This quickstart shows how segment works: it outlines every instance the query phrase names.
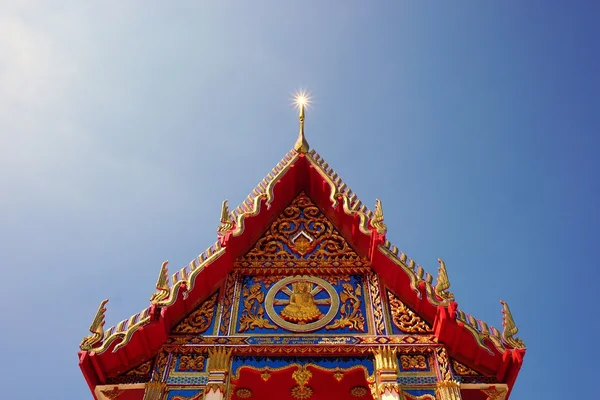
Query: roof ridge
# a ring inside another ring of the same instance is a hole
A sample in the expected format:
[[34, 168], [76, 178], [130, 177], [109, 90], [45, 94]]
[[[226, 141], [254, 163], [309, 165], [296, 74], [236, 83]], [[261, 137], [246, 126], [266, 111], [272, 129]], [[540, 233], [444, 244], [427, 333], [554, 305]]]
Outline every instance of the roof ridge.
[[[157, 302], [156, 305], [165, 306], [172, 305], [176, 299], [182, 284], [186, 287], [186, 291], [192, 290], [194, 285], [195, 279], [204, 267], [209, 264], [224, 253], [225, 248], [221, 245], [219, 241], [216, 242], [195, 258], [190, 263], [171, 275], [171, 279], [167, 281], [168, 289], [158, 289], [167, 292], [164, 300]], [[124, 320], [105, 330], [101, 345], [93, 349], [94, 352], [99, 353], [106, 351], [113, 342], [120, 337], [124, 339], [115, 347], [113, 352], [126, 345], [137, 328], [150, 322], [150, 313], [152, 308], [155, 304], [151, 305], [129, 318]]]
[[[448, 301], [439, 301], [434, 294], [436, 289], [433, 283], [433, 276], [424, 270], [423, 267], [407, 256], [407, 254], [400, 250], [387, 239], [384, 244], [379, 246], [379, 250], [397, 264], [406, 272], [410, 279], [410, 286], [421, 299], [421, 293], [419, 289], [419, 283], [423, 283], [426, 289], [427, 299], [433, 304], [439, 306], [446, 306]], [[484, 343], [484, 339], [489, 339], [501, 354], [508, 350], [503, 339], [503, 335], [494, 327], [481, 320], [477, 319], [461, 310], [456, 308], [456, 319], [463, 323], [465, 327], [471, 332], [479, 345], [491, 353], [491, 349]]]

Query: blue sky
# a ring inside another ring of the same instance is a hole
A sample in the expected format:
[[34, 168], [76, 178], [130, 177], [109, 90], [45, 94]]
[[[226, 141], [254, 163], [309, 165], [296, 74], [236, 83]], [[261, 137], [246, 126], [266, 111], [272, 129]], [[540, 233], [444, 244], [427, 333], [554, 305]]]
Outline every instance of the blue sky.
[[215, 240], [222, 199], [237, 205], [293, 145], [297, 131], [296, 113], [290, 106], [291, 92], [307, 87], [315, 96], [305, 124], [309, 143], [329, 162], [367, 205], [382, 199], [390, 240], [430, 272], [436, 272], [438, 256], [444, 259], [460, 308], [500, 328], [500, 298], [508, 302], [529, 350], [512, 398], [576, 398], [590, 391], [578, 384], [596, 380], [598, 352], [593, 336], [600, 327], [593, 304], [596, 296], [600, 190], [597, 159], [600, 125], [599, 2], [581, 1], [575, 5], [557, 1], [457, 2], [343, 2], [192, 2], [79, 2], [3, 1], [0, 22], [0, 244], [4, 275], [0, 353], [9, 372], [0, 374], [4, 397], [28, 399], [52, 396], [80, 399], [92, 398], [77, 365], [77, 346], [87, 330], [99, 301], [109, 296], [107, 327], [147, 307], [161, 262], [168, 259], [173, 269], [189, 262]]

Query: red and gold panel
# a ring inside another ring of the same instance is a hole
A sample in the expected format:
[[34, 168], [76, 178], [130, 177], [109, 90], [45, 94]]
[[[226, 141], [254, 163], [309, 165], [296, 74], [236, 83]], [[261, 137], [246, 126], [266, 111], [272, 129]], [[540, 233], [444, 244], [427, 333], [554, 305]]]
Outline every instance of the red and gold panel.
[[366, 369], [361, 366], [345, 369], [329, 369], [309, 364], [302, 365], [296, 364], [286, 366], [275, 369], [269, 368], [241, 367], [231, 382], [232, 386], [232, 400], [261, 399], [300, 400], [373, 400], [369, 386], [370, 382]]

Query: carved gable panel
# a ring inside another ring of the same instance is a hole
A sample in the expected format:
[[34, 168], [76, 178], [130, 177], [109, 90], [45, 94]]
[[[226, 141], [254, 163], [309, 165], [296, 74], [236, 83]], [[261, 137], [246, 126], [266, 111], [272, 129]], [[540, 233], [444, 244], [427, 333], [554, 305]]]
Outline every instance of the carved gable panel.
[[274, 268], [321, 267], [364, 267], [368, 261], [360, 257], [307, 195], [302, 191], [271, 225], [266, 232], [246, 255], [237, 260], [236, 266], [244, 268]]
[[395, 295], [391, 292], [387, 290], [387, 294], [392, 332], [395, 334], [428, 334], [433, 332], [431, 326], [422, 318], [406, 305]]
[[178, 324], [173, 327], [171, 333], [179, 335], [188, 335], [211, 334], [215, 324], [215, 319], [218, 297], [218, 291], [217, 291], [198, 306], [182, 320]]

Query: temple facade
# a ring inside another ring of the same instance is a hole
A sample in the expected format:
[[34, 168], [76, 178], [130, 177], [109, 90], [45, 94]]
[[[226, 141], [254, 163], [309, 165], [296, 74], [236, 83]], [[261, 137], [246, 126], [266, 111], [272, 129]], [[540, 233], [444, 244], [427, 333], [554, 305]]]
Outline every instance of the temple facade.
[[230, 212], [226, 200], [223, 204], [216, 242], [186, 266], [169, 277], [166, 262], [160, 267], [158, 280], [148, 308], [108, 329], [103, 329], [107, 300], [101, 303], [86, 338], [80, 343], [79, 364], [95, 400], [266, 400], [377, 400], [384, 399], [459, 400], [508, 399], [526, 353], [524, 343], [516, 337], [517, 329], [507, 304], [502, 302], [502, 332], [458, 309], [443, 260], [433, 276], [387, 240], [382, 204], [378, 199], [371, 212], [317, 153], [310, 149], [304, 135], [304, 104], [300, 104], [300, 134], [293, 148], [267, 175], [240, 206]]

